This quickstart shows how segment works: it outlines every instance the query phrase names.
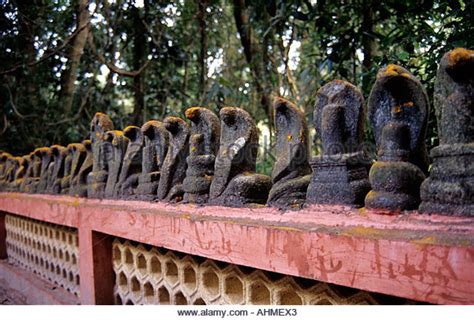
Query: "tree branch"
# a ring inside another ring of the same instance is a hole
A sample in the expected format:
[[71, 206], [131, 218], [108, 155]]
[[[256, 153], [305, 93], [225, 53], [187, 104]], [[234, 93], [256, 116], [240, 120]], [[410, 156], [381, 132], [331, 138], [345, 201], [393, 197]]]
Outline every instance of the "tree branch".
[[12, 107], [13, 111], [18, 118], [23, 119], [30, 117], [33, 117], [33, 115], [24, 115], [20, 113], [16, 107], [16, 106], [13, 100], [13, 96], [9, 85], [7, 84], [6, 83], [6, 87], [9, 94], [9, 98], [10, 106]]
[[110, 62], [108, 62], [104, 56], [100, 53], [98, 51], [96, 47], [94, 42], [92, 33], [90, 33], [88, 39], [88, 43], [92, 51], [97, 57], [102, 64], [106, 65], [111, 72], [124, 76], [133, 78], [138, 76], [139, 75], [147, 68], [151, 61], [151, 59], [149, 59], [137, 70], [133, 71], [129, 71], [122, 69], [118, 67], [114, 64]]
[[294, 80], [292, 72], [289, 66], [289, 52], [290, 50], [296, 35], [296, 25], [292, 23], [292, 29], [291, 34], [286, 47], [285, 47], [283, 43], [283, 39], [280, 39], [279, 45], [281, 54], [282, 55], [282, 59], [284, 63], [287, 81], [292, 95], [297, 99], [299, 99], [298, 95], [299, 95], [297, 86], [295, 80]]
[[1, 135], [2, 135], [7, 131], [8, 127], [8, 120], [6, 115], [5, 113], [3, 117], [4, 125], [4, 126], [0, 134]]
[[[152, 28], [147, 23], [144, 19], [141, 19], [141, 23], [142, 23], [151, 39], [151, 40], [156, 47], [158, 48], [161, 46], [162, 30], [161, 32], [162, 28], [160, 26], [158, 36], [157, 38], [154, 33]], [[157, 25], [161, 26], [159, 19], [158, 20], [156, 23]]]

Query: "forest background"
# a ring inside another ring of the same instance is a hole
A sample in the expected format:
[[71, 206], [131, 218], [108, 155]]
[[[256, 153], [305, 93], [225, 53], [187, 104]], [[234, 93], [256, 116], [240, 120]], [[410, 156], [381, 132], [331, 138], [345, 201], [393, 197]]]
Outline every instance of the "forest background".
[[[474, 6], [472, 0], [337, 0], [255, 0], [190, 0], [168, 1], [136, 0], [29, 0], [0, 0], [0, 149], [15, 154], [25, 154], [37, 147], [81, 141], [87, 137], [90, 121], [96, 111], [107, 112], [118, 129], [171, 115], [183, 116], [183, 111], [191, 106], [205, 106], [216, 112], [225, 105], [243, 107], [255, 118], [264, 140], [264, 153], [259, 157], [258, 171], [269, 174], [272, 165], [271, 148], [274, 137], [272, 101], [275, 96], [282, 96], [296, 103], [311, 123], [316, 92], [325, 83], [334, 79], [344, 79], [359, 87], [367, 99], [379, 68], [389, 63], [399, 64], [410, 70], [424, 85], [431, 100], [438, 62], [444, 53], [456, 47], [474, 48]], [[427, 138], [429, 148], [437, 145], [436, 118], [431, 107]], [[370, 125], [366, 124], [366, 140], [373, 140]]]

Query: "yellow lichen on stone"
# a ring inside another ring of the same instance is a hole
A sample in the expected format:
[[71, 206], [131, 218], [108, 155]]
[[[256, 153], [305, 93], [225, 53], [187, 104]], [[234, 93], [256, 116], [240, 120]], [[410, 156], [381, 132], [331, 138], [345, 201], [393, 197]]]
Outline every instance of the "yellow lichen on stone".
[[199, 107], [191, 107], [185, 111], [185, 114], [186, 118], [191, 119], [195, 118], [198, 115], [199, 111]]
[[[134, 130], [135, 128], [135, 126], [127, 126], [123, 131], [125, 132], [129, 130]], [[86, 141], [85, 139], [84, 141]]]
[[383, 230], [378, 229], [370, 227], [357, 226], [352, 228], [351, 228], [346, 232], [345, 233], [352, 236], [378, 236], [383, 235]]
[[386, 68], [382, 76], [394, 76], [401, 75], [403, 72], [400, 67], [394, 64], [389, 64]]
[[367, 215], [367, 211], [365, 207], [360, 208], [358, 210], [360, 215], [366, 217]]
[[412, 78], [412, 75], [403, 68], [397, 65], [393, 64], [389, 64], [381, 74], [380, 72], [377, 76], [377, 78], [383, 77], [400, 76], [410, 79]]
[[406, 102], [400, 105], [397, 105], [393, 107], [393, 112], [396, 114], [401, 113], [405, 107], [413, 107], [414, 105], [415, 104], [411, 101], [407, 102]]
[[51, 154], [51, 151], [49, 147], [39, 147], [41, 148], [37, 148], [36, 151], [38, 156], [46, 155], [47, 154]]
[[402, 107], [400, 105], [396, 105], [395, 107], [394, 105], [393, 112], [397, 114], [402, 112]]
[[385, 162], [387, 161], [377, 161], [371, 166], [375, 167], [373, 166], [378, 167], [390, 167], [393, 165], [390, 163]]
[[75, 198], [72, 203], [72, 206], [77, 207], [81, 204], [81, 203], [78, 198]]
[[413, 240], [412, 243], [419, 244], [428, 245], [437, 243], [436, 242], [436, 238], [432, 236], [428, 236], [421, 239]]
[[453, 66], [461, 62], [459, 61], [472, 59], [474, 56], [474, 50], [471, 50], [463, 48], [456, 48], [449, 53], [448, 58], [448, 62], [450, 66]]

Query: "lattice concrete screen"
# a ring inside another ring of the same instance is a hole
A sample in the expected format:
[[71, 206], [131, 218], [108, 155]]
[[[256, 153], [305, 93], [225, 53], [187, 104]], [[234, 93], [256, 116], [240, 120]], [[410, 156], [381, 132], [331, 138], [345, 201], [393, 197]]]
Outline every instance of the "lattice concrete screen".
[[7, 248], [8, 262], [30, 271], [38, 275], [44, 279], [52, 283], [62, 287], [76, 295], [79, 296], [79, 266], [78, 233], [76, 229], [61, 226], [38, 221], [13, 215], [6, 215], [5, 223], [7, 236], [6, 240]]
[[171, 251], [165, 249], [137, 244], [128, 241], [116, 239], [113, 243], [113, 265], [116, 276], [116, 281], [114, 291], [116, 304], [173, 304], [178, 305], [193, 304], [197, 305], [210, 304], [264, 304], [284, 305], [345, 304], [410, 304], [416, 302], [311, 280], [305, 279], [229, 264]]

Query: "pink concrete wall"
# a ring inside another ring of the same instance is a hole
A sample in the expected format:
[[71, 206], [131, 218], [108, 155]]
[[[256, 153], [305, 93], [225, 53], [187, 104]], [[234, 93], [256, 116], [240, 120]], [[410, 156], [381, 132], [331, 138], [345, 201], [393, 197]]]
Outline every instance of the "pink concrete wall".
[[243, 208], [203, 207], [131, 201], [83, 199], [65, 196], [33, 195], [4, 193], [0, 195], [0, 210], [50, 222], [79, 228], [81, 280], [81, 301], [88, 304], [101, 303], [110, 303], [111, 282], [110, 278], [99, 276], [107, 272], [110, 251], [106, 241], [98, 241], [96, 232], [125, 238], [182, 252], [261, 269], [314, 279], [346, 286], [433, 303], [448, 304], [474, 304], [474, 219], [433, 215], [420, 215], [415, 212], [395, 215], [381, 215], [371, 212], [340, 206], [314, 206], [304, 210], [283, 213], [270, 208]]

